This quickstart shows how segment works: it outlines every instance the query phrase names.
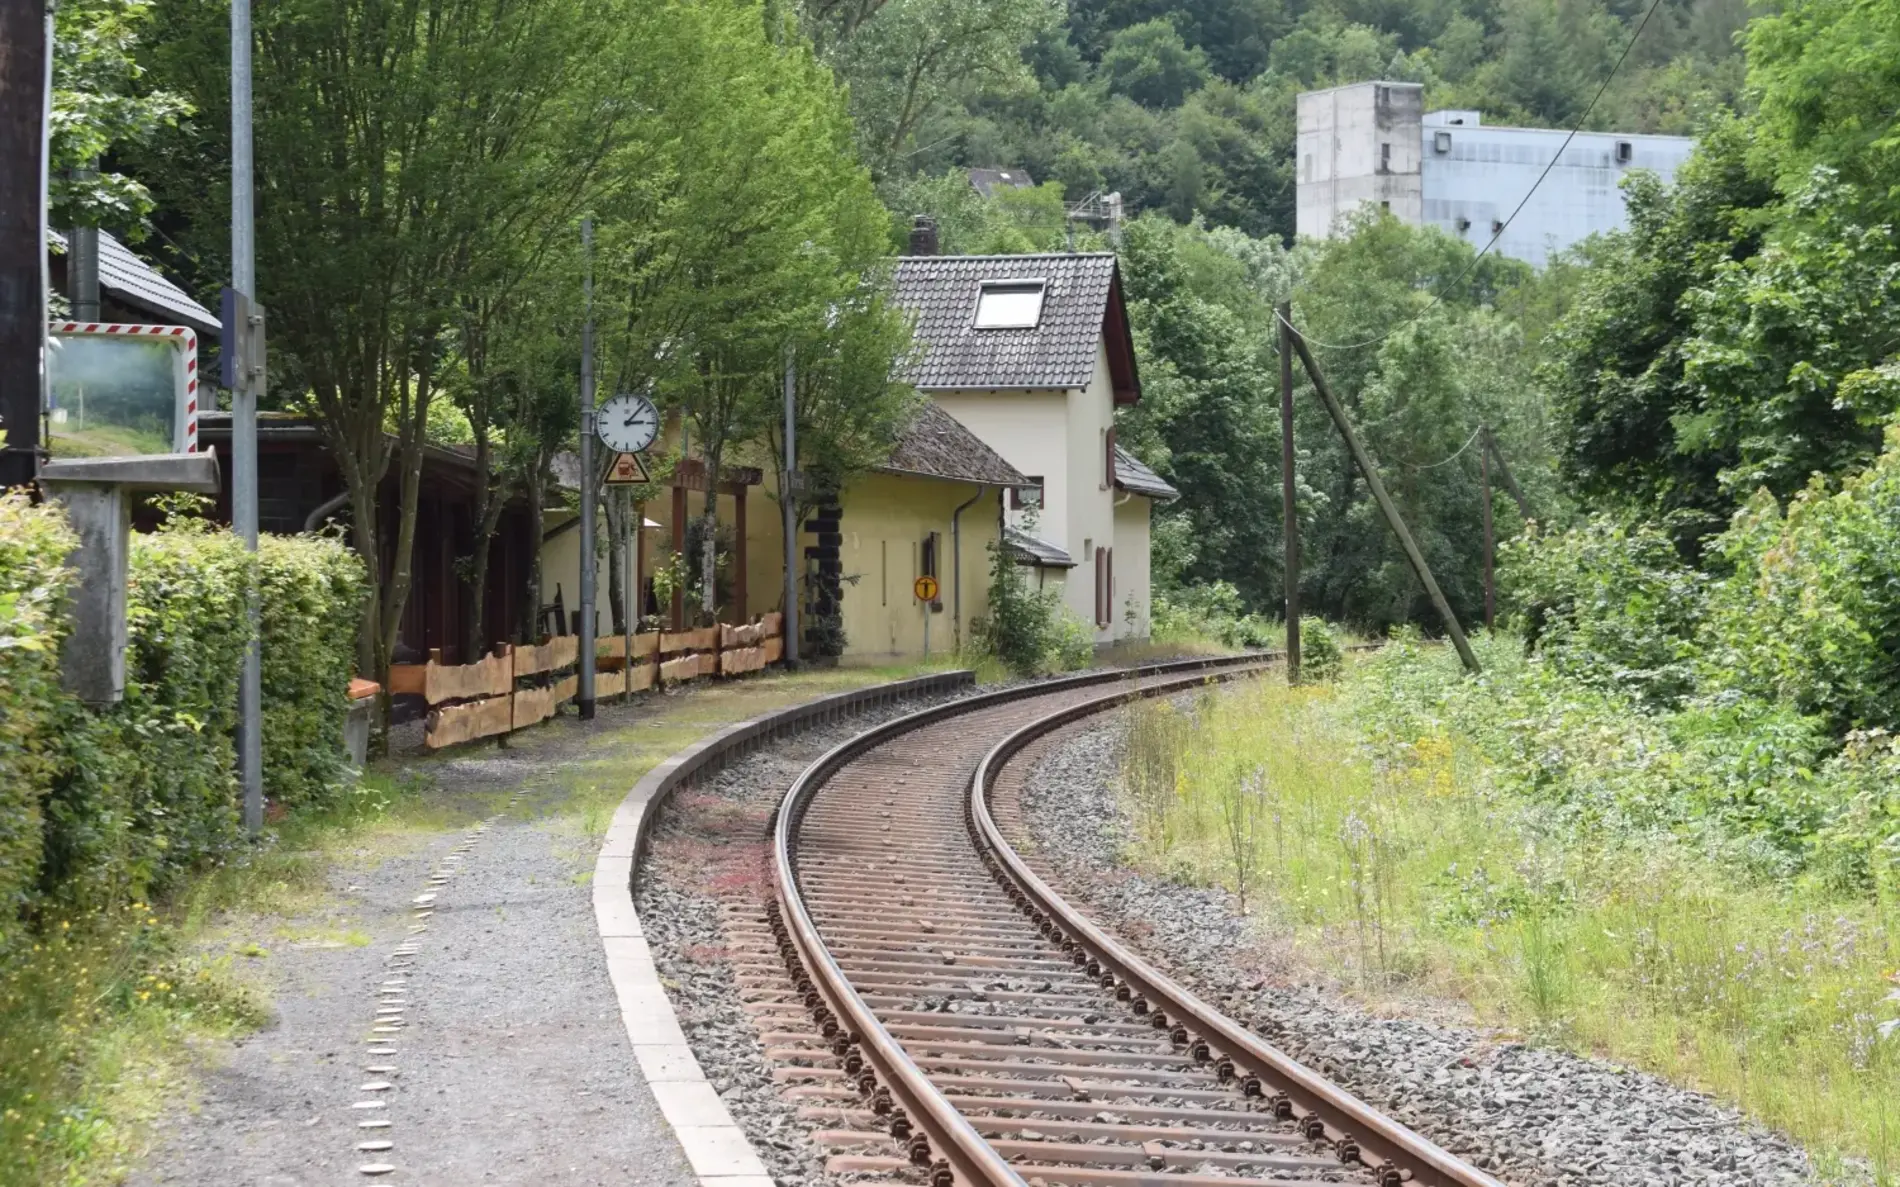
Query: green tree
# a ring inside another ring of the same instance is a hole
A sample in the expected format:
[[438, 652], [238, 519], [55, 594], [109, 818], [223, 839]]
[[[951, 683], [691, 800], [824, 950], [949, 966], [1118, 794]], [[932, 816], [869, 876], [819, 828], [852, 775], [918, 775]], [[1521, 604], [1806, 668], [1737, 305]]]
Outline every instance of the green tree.
[[1146, 107], [1178, 107], [1188, 95], [1205, 84], [1209, 76], [1207, 57], [1199, 48], [1190, 48], [1171, 24], [1164, 20], [1156, 19], [1122, 29], [1113, 35], [1099, 65], [1109, 92], [1121, 94]]
[[146, 186], [132, 176], [97, 164], [115, 153], [147, 144], [191, 114], [192, 106], [183, 94], [148, 79], [137, 57], [140, 40], [152, 21], [152, 0], [70, 0], [56, 9], [48, 217], [53, 227], [92, 225], [114, 228], [131, 240], [143, 239], [154, 200]]

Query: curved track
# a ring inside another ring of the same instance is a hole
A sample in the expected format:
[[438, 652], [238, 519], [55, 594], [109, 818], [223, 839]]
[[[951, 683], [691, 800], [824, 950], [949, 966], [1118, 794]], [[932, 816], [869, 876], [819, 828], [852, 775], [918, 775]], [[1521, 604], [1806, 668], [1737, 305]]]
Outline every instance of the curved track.
[[1020, 859], [990, 816], [986, 793], [1009, 758], [1038, 736], [1128, 701], [1256, 674], [1267, 664], [1258, 656], [1151, 666], [981, 695], [916, 713], [868, 731], [818, 760], [789, 790], [776, 821], [769, 925], [801, 1002], [823, 1039], [803, 1053], [828, 1067], [805, 1069], [824, 1080], [808, 1113], [839, 1125], [817, 1136], [836, 1151], [832, 1169], [902, 1177], [921, 1167], [936, 1187], [1095, 1184], [1152, 1187], [1260, 1187], [1313, 1182], [1499, 1187], [1495, 1180], [1386, 1118], [1200, 1001], [1075, 912]]

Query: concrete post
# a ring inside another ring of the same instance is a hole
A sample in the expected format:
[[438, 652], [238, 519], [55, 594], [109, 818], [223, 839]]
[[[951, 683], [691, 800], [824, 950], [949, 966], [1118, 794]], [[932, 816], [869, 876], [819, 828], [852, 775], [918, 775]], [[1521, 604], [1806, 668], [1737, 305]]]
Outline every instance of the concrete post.
[[125, 652], [128, 644], [126, 611], [132, 492], [182, 490], [214, 494], [220, 489], [215, 453], [47, 461], [40, 480], [48, 495], [63, 505], [81, 542], [68, 560], [80, 576], [74, 599], [74, 628], [61, 649], [62, 684], [71, 694], [92, 705], [109, 705], [122, 700], [126, 677]]

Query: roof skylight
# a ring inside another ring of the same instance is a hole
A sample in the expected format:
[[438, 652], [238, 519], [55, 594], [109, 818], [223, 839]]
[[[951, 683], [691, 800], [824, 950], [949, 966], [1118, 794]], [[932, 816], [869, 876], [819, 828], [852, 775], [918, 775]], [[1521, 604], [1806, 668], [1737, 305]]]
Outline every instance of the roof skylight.
[[1040, 279], [983, 282], [979, 291], [973, 326], [978, 329], [1035, 328], [1039, 323], [1047, 283]]

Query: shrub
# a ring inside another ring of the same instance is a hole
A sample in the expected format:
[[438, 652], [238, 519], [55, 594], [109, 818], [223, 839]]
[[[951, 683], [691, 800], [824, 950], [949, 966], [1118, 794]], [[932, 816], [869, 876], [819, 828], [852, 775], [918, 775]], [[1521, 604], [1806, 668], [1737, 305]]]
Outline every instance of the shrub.
[[42, 801], [58, 769], [58, 725], [62, 715], [58, 665], [59, 645], [65, 631], [64, 603], [74, 576], [63, 562], [77, 541], [61, 514], [51, 506], [35, 507], [21, 492], [0, 493], [0, 955], [4, 955], [39, 875], [42, 849]]
[[1528, 647], [1543, 654], [1562, 673], [1594, 687], [1628, 690], [1650, 705], [1673, 705], [1694, 688], [1693, 641], [1703, 609], [1707, 578], [1681, 562], [1670, 539], [1651, 524], [1626, 524], [1608, 515], [1596, 515], [1570, 531], [1543, 536], [1534, 529], [1501, 548], [1501, 582]]
[[1329, 681], [1338, 676], [1343, 668], [1343, 652], [1337, 637], [1330, 625], [1317, 617], [1302, 617], [1300, 621], [1301, 663], [1301, 679], [1309, 681]]
[[265, 536], [260, 538], [261, 678], [264, 722], [263, 768], [267, 793], [273, 801], [290, 808], [327, 806], [350, 781], [342, 736], [347, 712], [347, 686], [353, 672], [355, 633], [367, 587], [361, 560], [339, 538], [311, 536]]
[[1066, 628], [1059, 589], [1038, 590], [1031, 587], [1010, 552], [998, 544], [990, 544], [989, 614], [972, 627], [978, 644], [1018, 675], [1035, 675], [1061, 659]]
[[1278, 621], [1245, 611], [1238, 589], [1224, 580], [1205, 585], [1183, 587], [1154, 595], [1152, 618], [1154, 637], [1159, 640], [1213, 639], [1230, 648], [1261, 649], [1274, 646], [1282, 640], [1283, 628]]
[[1849, 478], [1832, 494], [1818, 478], [1791, 501], [1784, 516], [1768, 492], [1760, 492], [1739, 513], [1714, 547], [1733, 572], [1715, 587], [1698, 640], [1704, 687], [1733, 688], [1753, 696], [1789, 701], [1801, 712], [1822, 716], [1838, 731], [1896, 724], [1900, 711], [1900, 589], [1893, 576], [1900, 568], [1900, 428], [1889, 430], [1887, 451], [1868, 469]]

